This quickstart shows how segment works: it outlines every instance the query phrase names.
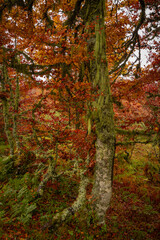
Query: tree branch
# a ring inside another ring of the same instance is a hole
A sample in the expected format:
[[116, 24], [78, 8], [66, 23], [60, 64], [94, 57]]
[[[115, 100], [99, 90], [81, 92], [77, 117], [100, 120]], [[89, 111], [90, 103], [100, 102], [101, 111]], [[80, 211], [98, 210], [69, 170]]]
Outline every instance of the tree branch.
[[69, 14], [71, 15], [69, 15], [67, 20], [65, 21], [64, 25], [67, 25], [72, 26], [74, 24], [76, 17], [80, 11], [81, 5], [81, 3], [85, 0], [77, 0], [76, 4], [75, 5], [74, 11]]
[[73, 204], [69, 207], [65, 209], [61, 212], [54, 215], [50, 222], [48, 222], [45, 226], [44, 224], [43, 228], [53, 227], [52, 228], [56, 227], [62, 223], [66, 221], [67, 221], [68, 218], [73, 215], [83, 207], [86, 200], [86, 188], [89, 182], [88, 178], [84, 174], [84, 172], [82, 172], [81, 175], [81, 182], [80, 182], [78, 194], [77, 198]]
[[117, 75], [119, 76], [124, 68], [129, 58], [133, 52], [137, 41], [138, 41], [138, 31], [145, 20], [145, 4], [144, 0], [139, 0], [141, 7], [141, 12], [139, 20], [137, 25], [132, 35], [131, 39], [123, 44], [122, 47], [125, 47], [125, 50], [130, 49], [128, 48], [132, 48], [128, 51], [130, 52], [127, 54], [126, 51], [125, 52], [121, 58], [118, 63], [117, 62], [109, 73], [110, 74], [111, 74], [119, 70], [120, 69], [121, 69], [120, 73]]
[[140, 141], [136, 140], [138, 141], [130, 141], [122, 142], [118, 142], [117, 141], [116, 146], [122, 145], [123, 146], [132, 145], [137, 143], [144, 144], [152, 143], [155, 142], [150, 140], [144, 141]]
[[134, 136], [138, 135], [143, 136], [150, 136], [155, 134], [155, 132], [153, 131], [147, 132], [144, 130], [126, 130], [117, 128], [115, 129], [118, 134], [123, 135]]

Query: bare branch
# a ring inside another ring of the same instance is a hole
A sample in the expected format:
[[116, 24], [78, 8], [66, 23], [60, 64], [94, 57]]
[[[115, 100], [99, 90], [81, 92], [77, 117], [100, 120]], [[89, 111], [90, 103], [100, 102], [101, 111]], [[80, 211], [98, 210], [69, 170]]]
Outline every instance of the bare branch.
[[[136, 44], [137, 43], [139, 38], [138, 37], [138, 31], [144, 22], [145, 20], [145, 4], [144, 0], [139, 0], [141, 7], [141, 12], [139, 20], [137, 25], [132, 35], [131, 39], [126, 42], [121, 46], [124, 47], [125, 47], [125, 52], [119, 61], [119, 62], [115, 64], [111, 71], [108, 73], [111, 74], [119, 70], [120, 68], [120, 71], [118, 75], [119, 76], [124, 68], [129, 58], [133, 52]], [[129, 53], [126, 52], [130, 47]]]

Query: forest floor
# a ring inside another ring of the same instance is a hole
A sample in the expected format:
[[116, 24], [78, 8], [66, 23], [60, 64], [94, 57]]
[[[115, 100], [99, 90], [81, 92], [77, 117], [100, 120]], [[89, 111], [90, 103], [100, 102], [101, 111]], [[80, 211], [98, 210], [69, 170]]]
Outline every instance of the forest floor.
[[[74, 175], [70, 178], [66, 175], [61, 176], [57, 181], [48, 181], [42, 197], [37, 199], [36, 194], [36, 189], [39, 183], [39, 170], [26, 172], [23, 176], [11, 176], [4, 178], [5, 172], [5, 168], [1, 167], [0, 171], [3, 172], [3, 177], [1, 177], [0, 198], [0, 239], [7, 240], [7, 239], [20, 240], [36, 240], [69, 239], [73, 240], [80, 239], [93, 240], [98, 239], [111, 240], [160, 240], [160, 234], [160, 182], [159, 173], [160, 167], [154, 148], [150, 145], [143, 145], [137, 144], [132, 152], [132, 156], [126, 160], [122, 153], [124, 151], [118, 151], [116, 155], [114, 167], [114, 172], [113, 193], [111, 205], [106, 214], [106, 225], [102, 227], [96, 225], [93, 216], [88, 216], [89, 202], [85, 209], [70, 218], [68, 222], [63, 224], [59, 227], [52, 229], [44, 228], [45, 225], [54, 214], [62, 210], [73, 203], [77, 194], [79, 179]], [[0, 145], [1, 156], [6, 150], [6, 146]], [[90, 191], [91, 185], [88, 185], [88, 192]]]

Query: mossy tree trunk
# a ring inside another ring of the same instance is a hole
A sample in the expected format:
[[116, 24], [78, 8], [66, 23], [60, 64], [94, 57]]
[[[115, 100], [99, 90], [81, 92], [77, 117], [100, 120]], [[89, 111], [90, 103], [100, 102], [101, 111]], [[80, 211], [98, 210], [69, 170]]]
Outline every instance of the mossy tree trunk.
[[[10, 154], [11, 156], [14, 155], [14, 141], [13, 134], [11, 128], [12, 126], [11, 117], [12, 119], [11, 114], [9, 111], [10, 102], [8, 101], [10, 100], [12, 101], [13, 99], [7, 99], [8, 93], [7, 96], [3, 98], [2, 99], [3, 115], [5, 127], [5, 131], [9, 145], [10, 149]], [[5, 62], [2, 67], [2, 75], [1, 82], [2, 92], [7, 93], [6, 91], [7, 91], [5, 86], [7, 83], [10, 87], [9, 76], [8, 78], [7, 68], [5, 64]]]
[[[104, 21], [105, 5], [105, 0], [86, 0], [84, 5], [81, 11], [81, 15], [84, 21], [86, 29], [85, 31], [89, 33], [90, 37], [88, 40], [88, 53], [91, 57], [88, 66], [89, 78], [94, 86], [98, 86], [98, 96], [99, 96], [93, 104], [93, 113], [89, 122], [94, 121], [96, 128], [97, 139], [96, 144], [96, 165], [93, 188], [92, 192], [93, 198], [93, 208], [95, 212], [97, 217], [98, 223], [104, 225], [105, 223], [106, 210], [107, 210], [110, 204], [112, 192], [112, 184], [113, 162], [115, 150], [115, 130], [113, 118], [113, 110], [110, 86], [107, 61], [106, 56], [106, 41]], [[61, 213], [57, 213], [53, 218], [51, 222], [51, 225], [59, 224], [67, 220], [69, 216], [80, 210], [85, 203], [86, 191], [86, 187], [88, 183], [88, 178], [82, 172], [81, 182], [79, 188], [79, 192], [77, 198], [71, 207], [64, 209]], [[90, 30], [90, 24], [95, 25], [94, 30]]]
[[[5, 131], [10, 148], [10, 154], [11, 156], [14, 155], [15, 151], [19, 151], [20, 147], [19, 136], [18, 137], [17, 126], [18, 115], [19, 97], [20, 93], [19, 88], [19, 79], [17, 71], [16, 74], [16, 82], [15, 89], [14, 91], [14, 86], [12, 86], [12, 82], [9, 76], [7, 66], [5, 62], [6, 61], [4, 61], [1, 68], [2, 72], [1, 81], [1, 88], [3, 93], [6, 94], [2, 99], [3, 115], [5, 127]], [[4, 58], [5, 60], [5, 50], [3, 53]], [[10, 108], [12, 108], [12, 111], [10, 111]], [[8, 86], [8, 89], [5, 87]]]
[[92, 192], [94, 200], [94, 209], [96, 213], [98, 220], [99, 224], [105, 224], [105, 217], [107, 208], [109, 207], [112, 193], [112, 182], [113, 164], [115, 149], [115, 132], [113, 116], [113, 110], [111, 94], [106, 55], [106, 41], [104, 21], [105, 9], [105, 0], [87, 0], [84, 7], [85, 11], [84, 15], [84, 19], [87, 27], [91, 24], [95, 23], [95, 34], [92, 32], [91, 36], [88, 41], [88, 50], [89, 54], [94, 52], [94, 56], [89, 65], [90, 78], [94, 86], [98, 86], [99, 96], [93, 104], [93, 121], [95, 122], [96, 128], [97, 139], [96, 144], [96, 167], [95, 172], [94, 183]]

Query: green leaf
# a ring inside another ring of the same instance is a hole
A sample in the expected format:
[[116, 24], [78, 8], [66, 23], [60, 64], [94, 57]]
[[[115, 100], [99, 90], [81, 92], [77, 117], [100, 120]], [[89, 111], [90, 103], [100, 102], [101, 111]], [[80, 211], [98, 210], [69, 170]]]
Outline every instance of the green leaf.
[[74, 232], [69, 230], [68, 229], [68, 233], [72, 236], [73, 236]]

